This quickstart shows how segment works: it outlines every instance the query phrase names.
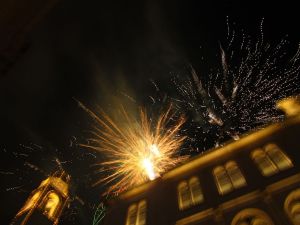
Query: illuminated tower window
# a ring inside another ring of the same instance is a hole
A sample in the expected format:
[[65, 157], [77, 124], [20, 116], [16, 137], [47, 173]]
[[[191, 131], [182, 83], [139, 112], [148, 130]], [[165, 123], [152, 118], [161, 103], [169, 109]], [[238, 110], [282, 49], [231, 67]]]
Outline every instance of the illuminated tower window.
[[52, 191], [48, 193], [43, 200], [41, 208], [45, 211], [42, 212], [50, 219], [54, 219], [56, 216], [56, 214], [59, 209], [60, 203], [60, 199], [58, 195], [54, 192]]
[[141, 200], [138, 204], [132, 204], [128, 209], [127, 216], [126, 225], [146, 225], [146, 211], [147, 205], [145, 200]]
[[228, 193], [234, 189], [236, 189], [246, 185], [246, 181], [241, 171], [237, 165], [235, 161], [230, 161], [225, 164], [225, 166], [219, 166], [215, 168], [214, 168], [213, 172], [219, 193], [223, 195], [227, 193]]
[[252, 158], [257, 165], [261, 172], [264, 176], [270, 176], [274, 174], [279, 172], [280, 170], [284, 170], [289, 168], [293, 166], [292, 162], [291, 161], [282, 151], [277, 145], [273, 144], [269, 144], [264, 147], [264, 149], [257, 149], [252, 152], [251, 155]]
[[182, 181], [178, 186], [178, 201], [179, 207], [181, 210], [191, 207], [189, 206], [200, 204], [202, 201], [203, 203], [203, 195], [200, 184], [199, 179], [196, 177], [191, 177], [188, 182], [186, 181]]
[[241, 211], [234, 217], [231, 223], [231, 225], [274, 225], [274, 224], [270, 217], [263, 211], [259, 209], [252, 208], [248, 208]]
[[284, 204], [284, 208], [286, 213], [290, 219], [292, 223], [296, 225], [300, 225], [300, 189], [298, 189], [293, 191], [287, 196], [287, 197]]
[[[54, 173], [42, 182], [32, 193], [24, 205], [21, 209], [17, 214], [11, 223], [11, 225], [18, 224], [26, 225], [33, 224], [48, 224], [57, 225], [65, 207], [66, 207], [69, 201], [69, 190], [70, 176], [63, 171], [59, 170]], [[44, 222], [40, 223], [42, 217]]]

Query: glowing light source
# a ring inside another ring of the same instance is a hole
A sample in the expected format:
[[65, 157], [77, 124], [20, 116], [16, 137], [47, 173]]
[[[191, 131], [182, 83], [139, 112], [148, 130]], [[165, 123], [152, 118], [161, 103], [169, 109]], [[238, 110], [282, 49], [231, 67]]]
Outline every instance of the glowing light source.
[[157, 156], [161, 155], [160, 154], [158, 147], [154, 144], [153, 143], [150, 147], [150, 151]]
[[79, 102], [81, 107], [87, 111], [95, 120], [97, 123], [94, 131], [92, 132], [94, 137], [90, 139], [88, 145], [80, 145], [100, 152], [105, 158], [103, 162], [97, 164], [100, 168], [98, 172], [104, 174], [104, 178], [97, 181], [95, 185], [100, 183], [110, 185], [104, 194], [111, 193], [117, 194], [133, 186], [143, 183], [148, 180], [153, 180], [187, 158], [187, 156], [180, 156], [176, 153], [186, 137], [179, 135], [179, 130], [185, 121], [185, 117], [181, 116], [177, 117], [172, 111], [170, 107], [163, 113], [156, 118], [150, 118], [145, 110], [141, 110], [138, 119], [130, 115], [122, 107], [118, 119], [121, 119], [123, 125], [120, 125], [114, 120], [102, 111], [98, 116]]
[[145, 158], [143, 161], [143, 166], [146, 171], [147, 174], [150, 180], [154, 180], [156, 178], [154, 170], [152, 161], [148, 158]]

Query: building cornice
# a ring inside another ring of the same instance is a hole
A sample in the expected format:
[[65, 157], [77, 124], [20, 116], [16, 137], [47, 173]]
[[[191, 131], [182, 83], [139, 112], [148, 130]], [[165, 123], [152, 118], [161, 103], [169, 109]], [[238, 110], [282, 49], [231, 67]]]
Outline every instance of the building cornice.
[[209, 150], [202, 154], [192, 158], [184, 163], [166, 173], [161, 177], [155, 180], [138, 186], [124, 193], [119, 196], [120, 199], [127, 199], [135, 196], [152, 188], [155, 184], [161, 180], [169, 180], [173, 179], [190, 171], [202, 168], [207, 165], [214, 162], [217, 159], [223, 158], [227, 156], [248, 148], [254, 144], [252, 143], [257, 143], [267, 137], [274, 134], [287, 127], [295, 125], [300, 124], [300, 116], [298, 113], [296, 116], [292, 116], [281, 122], [276, 123], [268, 126], [260, 130], [251, 132], [244, 135], [239, 140], [235, 141], [231, 141], [221, 147]]

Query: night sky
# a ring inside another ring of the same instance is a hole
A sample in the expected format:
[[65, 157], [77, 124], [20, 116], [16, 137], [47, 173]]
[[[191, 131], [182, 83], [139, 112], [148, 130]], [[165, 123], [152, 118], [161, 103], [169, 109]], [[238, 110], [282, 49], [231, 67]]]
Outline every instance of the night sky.
[[[2, 202], [0, 209], [0, 224], [8, 224], [27, 198], [28, 194], [35, 188], [46, 175], [57, 169], [56, 158], [60, 160], [65, 170], [71, 174], [73, 182], [72, 192], [85, 202], [84, 207], [77, 203], [72, 204], [63, 224], [91, 224], [90, 212], [93, 205], [99, 203], [102, 187], [90, 187], [97, 177], [90, 166], [101, 157], [95, 153], [78, 147], [77, 143], [84, 143], [89, 134], [93, 121], [78, 105], [74, 99], [79, 100], [93, 110], [98, 106], [112, 112], [120, 103], [127, 104], [129, 100], [125, 95], [132, 97], [136, 102], [129, 105], [147, 105], [149, 98], [155, 91], [150, 80], [154, 80], [163, 90], [173, 91], [171, 80], [172, 74], [177, 72], [189, 64], [200, 70], [206, 70], [209, 65], [218, 62], [219, 43], [225, 41], [227, 29], [226, 16], [236, 29], [243, 29], [253, 36], [259, 35], [260, 20], [264, 18], [264, 38], [271, 43], [276, 43], [287, 34], [291, 43], [289, 51], [295, 50], [300, 40], [300, 33], [299, 29], [300, 15], [297, 11], [296, 1], [281, 1], [281, 3], [260, 3], [237, 1], [206, 1], [193, 0], [187, 1], [172, 0], [164, 1], [154, 0], [140, 1], [84, 1], [62, 0], [51, 12], [28, 36], [29, 47], [9, 72], [0, 78], [0, 97], [1, 105], [0, 176], [1, 180], [0, 195]], [[36, 165], [40, 170], [33, 169], [29, 165]]]

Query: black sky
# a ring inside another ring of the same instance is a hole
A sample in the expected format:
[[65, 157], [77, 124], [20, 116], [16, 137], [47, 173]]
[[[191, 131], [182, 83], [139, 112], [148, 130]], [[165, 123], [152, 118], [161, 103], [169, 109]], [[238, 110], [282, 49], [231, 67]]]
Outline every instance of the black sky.
[[[21, 206], [30, 192], [44, 177], [42, 173], [24, 166], [24, 161], [36, 165], [48, 173], [55, 168], [55, 157], [65, 162], [65, 169], [72, 175], [75, 185], [74, 191], [86, 202], [86, 208], [100, 196], [99, 188], [90, 188], [91, 180], [95, 179], [90, 165], [96, 161], [94, 156], [83, 153], [84, 150], [75, 147], [72, 143], [84, 141], [92, 121], [85, 112], [77, 106], [75, 98], [80, 100], [93, 109], [96, 105], [113, 110], [119, 96], [125, 93], [136, 99], [138, 104], [146, 104], [148, 95], [152, 94], [153, 88], [148, 80], [153, 79], [163, 88], [170, 89], [171, 73], [176, 72], [189, 62], [198, 69], [204, 69], [217, 55], [220, 42], [226, 41], [226, 15], [237, 29], [243, 29], [253, 36], [259, 35], [259, 24], [263, 17], [265, 39], [271, 42], [277, 42], [287, 33], [291, 42], [291, 51], [297, 46], [300, 36], [299, 26], [300, 18], [295, 1], [264, 2], [225, 1], [173, 0], [161, 1], [157, 0], [111, 1], [84, 1], [62, 0], [28, 37], [30, 47], [14, 66], [0, 81], [0, 93], [1, 109], [0, 114], [1, 128], [0, 154], [1, 158], [0, 171], [1, 182], [0, 191], [1, 200], [6, 203], [0, 206], [0, 224], [7, 224]], [[81, 209], [79, 218], [72, 224], [90, 224], [85, 211]], [[14, 172], [6, 175], [5, 172]], [[205, 60], [200, 60], [203, 55]]]

